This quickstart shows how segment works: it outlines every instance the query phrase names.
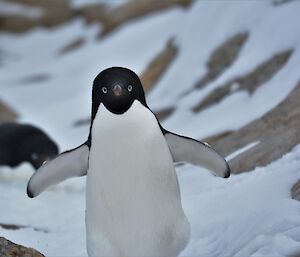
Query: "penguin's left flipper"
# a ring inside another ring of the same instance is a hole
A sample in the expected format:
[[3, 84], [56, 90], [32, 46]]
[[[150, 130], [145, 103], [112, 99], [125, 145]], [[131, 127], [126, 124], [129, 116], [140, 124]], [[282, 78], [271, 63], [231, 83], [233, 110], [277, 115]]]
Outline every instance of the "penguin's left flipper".
[[28, 183], [27, 188], [27, 193], [30, 198], [36, 197], [37, 196], [50, 186], [57, 184], [69, 178], [74, 177], [82, 176], [87, 174], [88, 166], [89, 151], [89, 147], [86, 143], [72, 150], [63, 153], [59, 155], [54, 159], [47, 162], [43, 165], [33, 174]]
[[209, 146], [209, 145], [201, 142], [194, 139], [178, 135], [163, 129], [164, 136], [167, 142], [173, 158], [173, 162], [187, 162], [199, 166], [206, 168], [211, 171], [216, 175], [227, 179], [230, 175], [230, 168], [226, 160]]

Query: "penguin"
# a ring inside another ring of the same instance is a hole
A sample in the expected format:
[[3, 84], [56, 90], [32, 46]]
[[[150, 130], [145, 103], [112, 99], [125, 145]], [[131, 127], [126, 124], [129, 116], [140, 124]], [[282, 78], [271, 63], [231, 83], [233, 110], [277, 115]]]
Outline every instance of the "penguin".
[[132, 71], [126, 68], [118, 67], [113, 67], [100, 72], [94, 81], [92, 92], [92, 107], [90, 131], [87, 141], [76, 148], [61, 154], [41, 167], [30, 179], [28, 183], [27, 192], [29, 197], [35, 197], [51, 185], [56, 184], [70, 177], [87, 175], [86, 188], [86, 234], [87, 249], [89, 257], [108, 256], [178, 256], [188, 243], [190, 235], [190, 226], [182, 207], [179, 184], [173, 163], [182, 162], [187, 162], [207, 168], [218, 176], [226, 178], [231, 174], [227, 161], [209, 146], [201, 142], [191, 138], [173, 133], [163, 128], [154, 114], [147, 105], [142, 84], [138, 76]]
[[15, 167], [24, 162], [29, 162], [36, 170], [46, 161], [52, 159], [57, 156], [59, 150], [57, 144], [44, 132], [40, 129], [32, 125], [27, 124], [9, 123], [4, 124], [0, 125], [0, 165]]

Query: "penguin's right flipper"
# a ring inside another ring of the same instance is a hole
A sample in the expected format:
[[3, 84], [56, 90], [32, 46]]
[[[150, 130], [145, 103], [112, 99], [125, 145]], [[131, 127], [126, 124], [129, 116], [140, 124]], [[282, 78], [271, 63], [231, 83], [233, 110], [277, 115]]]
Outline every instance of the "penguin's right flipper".
[[227, 178], [230, 176], [230, 168], [226, 160], [209, 146], [209, 145], [188, 137], [178, 135], [168, 131], [164, 129], [162, 129], [167, 143], [170, 149], [174, 162], [186, 162], [202, 167], [206, 168], [211, 171], [215, 175], [220, 177]]
[[38, 195], [50, 186], [57, 184], [69, 178], [74, 177], [83, 176], [87, 174], [88, 166], [89, 151], [89, 147], [87, 143], [86, 143], [72, 150], [63, 153], [59, 155], [54, 159], [47, 162], [43, 165], [33, 174], [28, 183], [27, 188], [27, 193], [30, 198], [36, 197]]

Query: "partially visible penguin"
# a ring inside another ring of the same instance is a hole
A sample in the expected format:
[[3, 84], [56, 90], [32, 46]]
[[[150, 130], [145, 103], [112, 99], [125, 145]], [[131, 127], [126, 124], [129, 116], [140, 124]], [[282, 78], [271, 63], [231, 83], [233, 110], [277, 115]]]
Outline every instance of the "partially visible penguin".
[[44, 162], [53, 158], [58, 155], [58, 148], [55, 142], [44, 132], [40, 129], [31, 125], [26, 124], [7, 123], [0, 125], [0, 165], [14, 167], [24, 162], [29, 162], [37, 170]]
[[196, 165], [203, 166], [213, 171], [216, 175], [226, 178], [230, 176], [230, 170], [226, 161], [209, 146], [193, 139], [175, 134], [164, 129], [147, 105], [143, 88], [138, 76], [132, 71], [126, 68], [114, 67], [102, 71], [94, 80], [92, 95], [92, 108], [90, 133], [86, 142], [74, 149], [66, 152], [41, 167], [31, 178], [28, 184], [27, 192], [30, 197], [35, 197], [51, 185], [58, 183], [70, 177], [87, 175], [86, 196], [86, 209], [87, 249], [90, 257], [109, 256], [152, 256], [171, 257], [178, 256], [188, 243], [190, 234], [190, 227], [181, 205], [180, 191], [174, 166], [174, 162], [189, 162]]

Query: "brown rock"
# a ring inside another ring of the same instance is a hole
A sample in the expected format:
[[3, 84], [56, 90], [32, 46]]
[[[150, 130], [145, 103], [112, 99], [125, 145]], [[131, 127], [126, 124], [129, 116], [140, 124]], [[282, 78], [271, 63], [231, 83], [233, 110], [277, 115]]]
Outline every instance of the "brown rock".
[[87, 118], [83, 118], [78, 120], [74, 122], [73, 126], [76, 127], [88, 125], [91, 123], [91, 118], [89, 117]]
[[196, 88], [202, 88], [210, 82], [215, 79], [229, 67], [231, 66], [238, 56], [243, 46], [247, 40], [250, 35], [246, 32], [240, 33], [232, 37], [225, 42], [215, 50], [213, 51], [207, 64], [208, 73], [196, 84]]
[[29, 226], [25, 225], [14, 224], [6, 223], [0, 223], [0, 227], [7, 230], [18, 230], [28, 228], [32, 228], [33, 230], [38, 232], [49, 233], [49, 231], [47, 229], [34, 227]]
[[196, 113], [220, 101], [229, 95], [232, 91], [237, 92], [235, 91], [245, 90], [252, 94], [257, 88], [272, 78], [287, 62], [292, 54], [293, 50], [288, 50], [281, 53], [277, 54], [268, 60], [258, 66], [252, 71], [244, 76], [235, 78], [224, 85], [217, 88], [213, 91], [202, 101], [193, 109]]
[[289, 3], [293, 1], [297, 1], [295, 0], [272, 0], [273, 5], [276, 6], [281, 6], [283, 4]]
[[82, 46], [85, 42], [85, 39], [82, 37], [80, 37], [78, 38], [64, 47], [59, 51], [59, 55], [62, 55], [70, 52], [77, 49]]
[[101, 19], [102, 25], [103, 25], [103, 29], [101, 33], [102, 36], [107, 34], [111, 32], [121, 25], [134, 19], [156, 12], [164, 10], [173, 6], [188, 7], [192, 2], [192, 0], [163, 0], [165, 1], [157, 0], [132, 0], [125, 4], [106, 13]]
[[49, 75], [45, 74], [37, 74], [27, 77], [23, 78], [19, 83], [21, 84], [25, 84], [40, 83], [44, 82], [50, 79]]
[[0, 18], [0, 30], [5, 31], [13, 32], [17, 33], [24, 32], [38, 25], [39, 23], [39, 21], [37, 19], [26, 17], [21, 16], [17, 15], [1, 15]]
[[160, 52], [157, 56], [155, 56], [141, 76], [141, 81], [144, 87], [146, 93], [147, 93], [154, 87], [157, 82], [165, 72], [176, 56], [178, 51], [177, 47], [174, 45], [172, 40], [170, 40], [167, 44], [164, 50]]
[[70, 7], [69, 1], [65, 0], [50, 0], [52, 1], [44, 0], [10, 0], [17, 3], [25, 5], [41, 7], [44, 13], [41, 17], [29, 18], [31, 17], [25, 17], [21, 15], [0, 15], [0, 30], [8, 31], [13, 32], [19, 33], [20, 32], [24, 32], [37, 26], [54, 27], [62, 24], [70, 20], [73, 16], [73, 12]]
[[4, 103], [0, 100], [0, 124], [6, 122], [10, 122], [15, 121], [16, 117], [17, 119], [17, 114], [12, 110]]
[[106, 35], [125, 23], [133, 20], [137, 18], [175, 6], [188, 7], [193, 0], [133, 0], [120, 6], [121, 7], [111, 9], [106, 7], [105, 4], [96, 4], [84, 6], [76, 10], [72, 9], [68, 0], [9, 0], [17, 3], [25, 5], [40, 7], [44, 10], [44, 16], [37, 18], [31, 18], [15, 15], [0, 16], [0, 30], [15, 32], [23, 32], [28, 30], [37, 26], [42, 26], [51, 28], [62, 24], [75, 17], [83, 16], [88, 23], [94, 22], [98, 22], [102, 24], [103, 29], [101, 32], [101, 36]]
[[300, 180], [298, 180], [296, 184], [295, 183], [291, 190], [291, 195], [293, 199], [300, 201]]
[[300, 95], [300, 81], [296, 87], [282, 103], [267, 113], [261, 118], [252, 122], [235, 132], [231, 133], [228, 135], [215, 142], [213, 146], [221, 155], [226, 156], [252, 142], [260, 141], [260, 143], [247, 151], [239, 155], [229, 162], [233, 173], [239, 173], [251, 170], [258, 166], [265, 166], [275, 160], [282, 157], [286, 153], [292, 150], [293, 147], [300, 143], [300, 107], [299, 103]]
[[83, 16], [85, 20], [88, 24], [98, 22], [102, 22], [106, 19], [108, 19], [107, 16], [108, 9], [105, 4], [91, 4], [89, 5], [83, 6], [75, 11], [75, 15], [78, 16]]
[[163, 109], [157, 112], [155, 112], [155, 114], [158, 120], [161, 121], [165, 120], [168, 117], [175, 111], [175, 108], [171, 107], [172, 108]]
[[3, 257], [45, 257], [44, 255], [35, 250], [31, 248], [23, 247], [25, 246], [18, 245], [2, 237], [0, 237], [0, 256]]

